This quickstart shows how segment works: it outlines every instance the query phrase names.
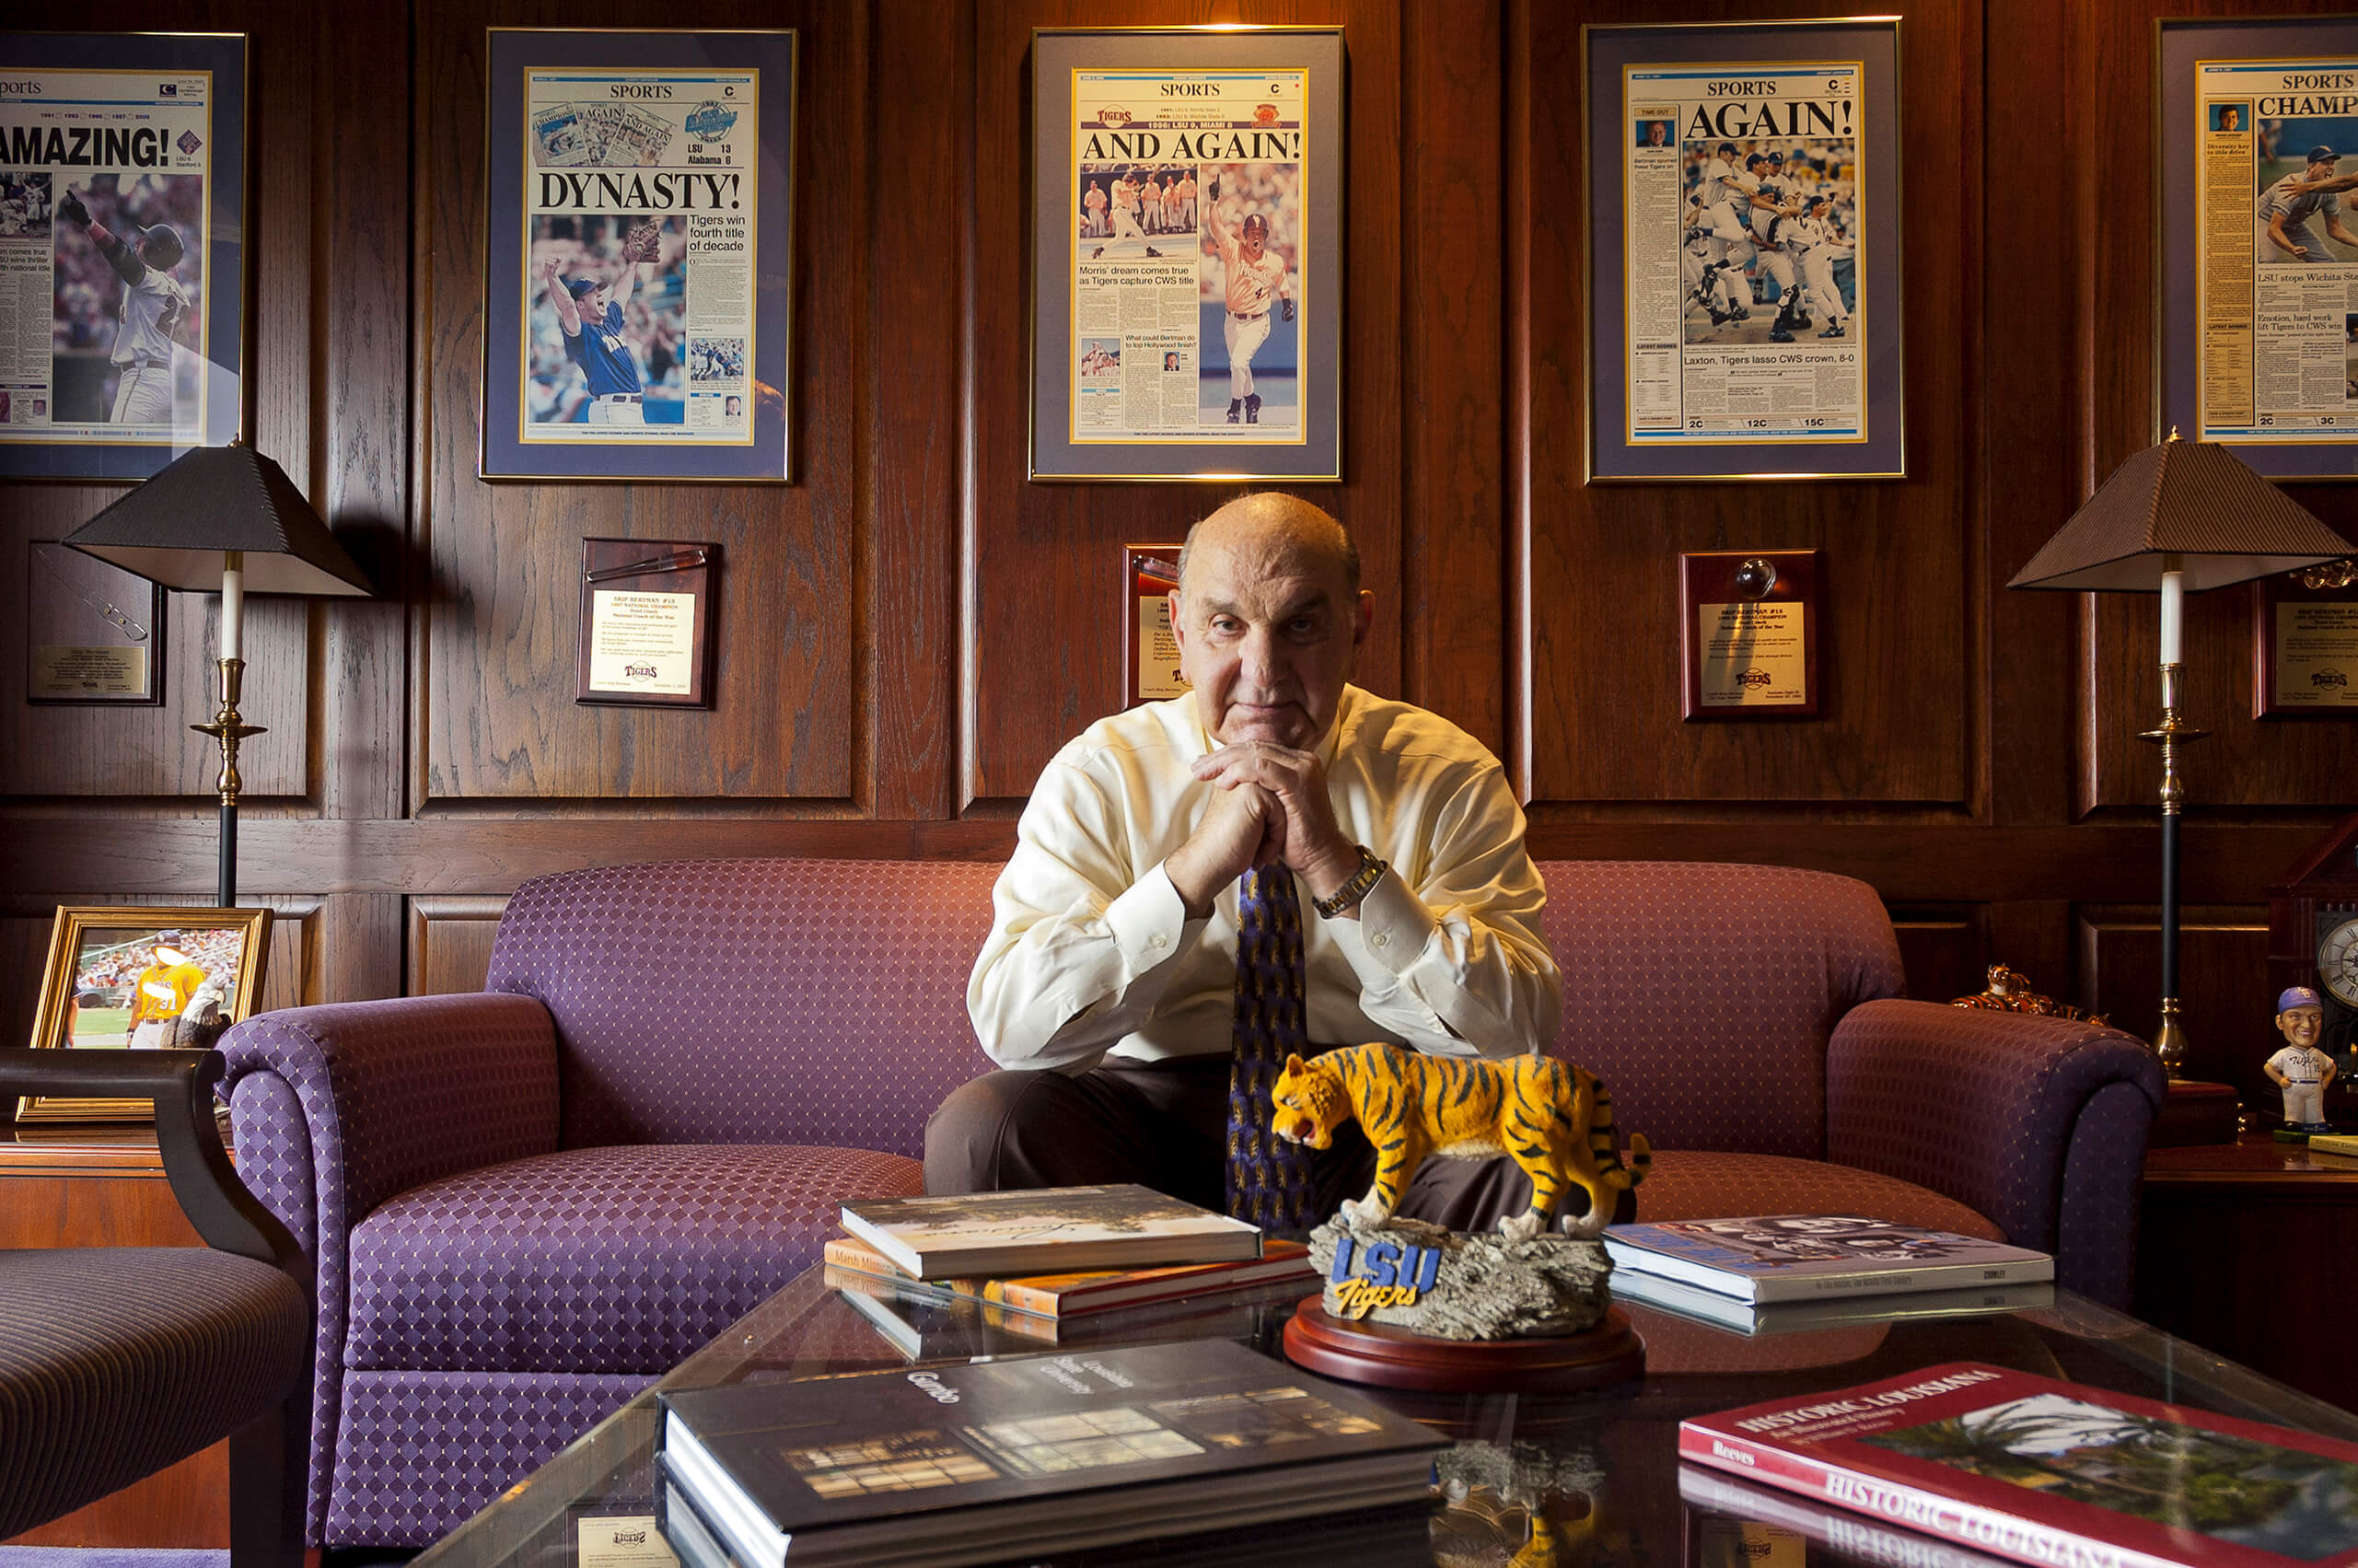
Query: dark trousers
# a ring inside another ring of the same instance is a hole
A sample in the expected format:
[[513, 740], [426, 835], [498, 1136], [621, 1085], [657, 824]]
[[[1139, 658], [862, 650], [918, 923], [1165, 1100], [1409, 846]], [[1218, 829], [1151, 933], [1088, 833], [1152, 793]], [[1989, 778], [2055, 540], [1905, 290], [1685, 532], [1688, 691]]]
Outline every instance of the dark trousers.
[[[927, 1122], [924, 1164], [928, 1195], [1133, 1181], [1219, 1214], [1225, 1207], [1224, 1171], [1229, 1059], [1222, 1054], [1147, 1063], [1114, 1056], [1077, 1076], [1051, 1071], [998, 1071], [969, 1083], [950, 1095]], [[1463, 1231], [1485, 1230], [1530, 1205], [1530, 1181], [1511, 1159], [1427, 1159], [1405, 1192], [1397, 1213]], [[1330, 1216], [1343, 1199], [1364, 1197], [1373, 1181], [1376, 1156], [1354, 1121], [1337, 1129], [1330, 1149], [1312, 1152], [1317, 1215]]]

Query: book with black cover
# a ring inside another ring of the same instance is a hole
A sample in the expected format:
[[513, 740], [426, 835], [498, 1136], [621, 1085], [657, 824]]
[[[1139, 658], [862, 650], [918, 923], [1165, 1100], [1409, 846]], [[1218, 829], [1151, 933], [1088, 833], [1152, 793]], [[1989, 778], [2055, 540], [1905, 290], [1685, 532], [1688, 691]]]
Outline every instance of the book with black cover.
[[1176, 1519], [1193, 1532], [1411, 1503], [1428, 1496], [1431, 1454], [1446, 1438], [1226, 1340], [1033, 1356], [803, 1381], [665, 1391], [664, 1464], [669, 1476], [741, 1568], [842, 1563], [951, 1564], [1079, 1549], [1169, 1533]]
[[1038, 1274], [1057, 1272], [1214, 1262], [1261, 1256], [1261, 1233], [1257, 1227], [1133, 1183], [996, 1192], [846, 1201], [840, 1214], [843, 1227], [902, 1271], [920, 1279]]

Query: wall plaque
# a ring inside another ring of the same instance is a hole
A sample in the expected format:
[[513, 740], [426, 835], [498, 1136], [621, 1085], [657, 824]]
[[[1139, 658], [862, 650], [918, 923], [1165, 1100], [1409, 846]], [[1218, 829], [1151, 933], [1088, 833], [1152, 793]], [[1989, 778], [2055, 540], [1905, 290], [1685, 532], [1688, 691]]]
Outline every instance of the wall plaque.
[[1682, 718], [1692, 720], [1816, 715], [1818, 703], [1817, 551], [1684, 552], [1680, 558], [1680, 640], [1682, 654]]
[[2358, 586], [2308, 588], [2293, 574], [2274, 574], [2254, 585], [2254, 717], [2358, 715]]
[[1179, 543], [1166, 544], [1132, 544], [1123, 546], [1124, 707], [1179, 696], [1191, 690], [1179, 670], [1179, 645], [1173, 629], [1168, 597], [1179, 586]]
[[582, 597], [575, 701], [580, 703], [709, 707], [707, 636], [711, 566], [719, 548], [712, 543], [587, 538], [584, 541]]
[[27, 700], [40, 704], [151, 705], [160, 703], [161, 629], [164, 591], [161, 587], [111, 563], [54, 541], [34, 541], [29, 544], [27, 630]]

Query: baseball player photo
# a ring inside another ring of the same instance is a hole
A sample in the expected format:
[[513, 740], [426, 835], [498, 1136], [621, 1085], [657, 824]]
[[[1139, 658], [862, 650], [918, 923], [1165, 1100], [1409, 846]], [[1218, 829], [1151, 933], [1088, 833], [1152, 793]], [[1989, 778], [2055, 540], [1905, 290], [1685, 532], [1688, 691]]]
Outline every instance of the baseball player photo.
[[2324, 1018], [2322, 997], [2312, 988], [2296, 986], [2284, 989], [2278, 999], [2275, 1025], [2286, 1043], [2262, 1064], [2264, 1073], [2282, 1091], [2284, 1126], [2297, 1132], [2330, 1132], [2323, 1109], [2324, 1093], [2338, 1074], [2334, 1060], [2318, 1047]]
[[[56, 203], [53, 361], [60, 422], [171, 427], [177, 405], [195, 407], [195, 355], [176, 361], [175, 348], [197, 348], [201, 299], [197, 247], [202, 211], [202, 179], [194, 175], [94, 176], [86, 191], [67, 184]], [[190, 384], [175, 392], [183, 375]]]
[[2346, 157], [2337, 148], [2358, 145], [2358, 120], [2287, 121], [2287, 128], [2305, 136], [2338, 128], [2336, 140], [2317, 142], [2297, 160], [2276, 159], [2261, 161], [2256, 215], [2256, 261], [2261, 264], [2314, 264], [2358, 261], [2358, 236], [2344, 224], [2345, 195], [2358, 183], [2358, 159], [2351, 159], [2354, 171], [2345, 172], [2340, 167]]
[[[1296, 287], [1299, 219], [1298, 165], [1252, 164], [1222, 166], [1206, 171], [1202, 276], [1207, 317], [1217, 300], [1221, 355], [1213, 354], [1207, 321], [1202, 358], [1206, 396], [1199, 414], [1203, 423], [1249, 425], [1282, 423], [1298, 427], [1298, 328], [1292, 329], [1297, 319]], [[1225, 407], [1217, 400], [1212, 377], [1225, 370]]]
[[1698, 141], [1684, 147], [1688, 197], [1680, 264], [1685, 288], [1683, 341], [1690, 346], [1789, 343], [1803, 338], [1839, 340], [1855, 336], [1858, 221], [1855, 142], [1848, 137]]
[[1080, 199], [1086, 203], [1086, 188], [1102, 180], [1109, 203], [1107, 210], [1108, 237], [1088, 251], [1089, 260], [1160, 259], [1165, 253], [1150, 245], [1143, 224], [1144, 192], [1148, 182], [1147, 170], [1130, 165], [1081, 165], [1078, 176], [1085, 189]]
[[684, 423], [684, 238], [678, 221], [601, 215], [535, 217], [529, 255], [538, 294], [528, 323], [529, 412], [532, 423], [634, 426]]

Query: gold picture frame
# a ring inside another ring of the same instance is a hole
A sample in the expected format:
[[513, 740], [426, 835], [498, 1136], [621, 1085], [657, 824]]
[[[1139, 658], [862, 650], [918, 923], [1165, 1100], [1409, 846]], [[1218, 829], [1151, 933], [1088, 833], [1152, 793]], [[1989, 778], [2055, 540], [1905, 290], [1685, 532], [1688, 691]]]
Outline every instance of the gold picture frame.
[[[57, 909], [30, 1044], [36, 1049], [134, 1049], [209, 1046], [229, 1024], [250, 1016], [261, 988], [272, 912], [265, 908], [102, 906]], [[15, 1109], [18, 1122], [110, 1122], [152, 1121], [152, 1101], [24, 1096]]]

